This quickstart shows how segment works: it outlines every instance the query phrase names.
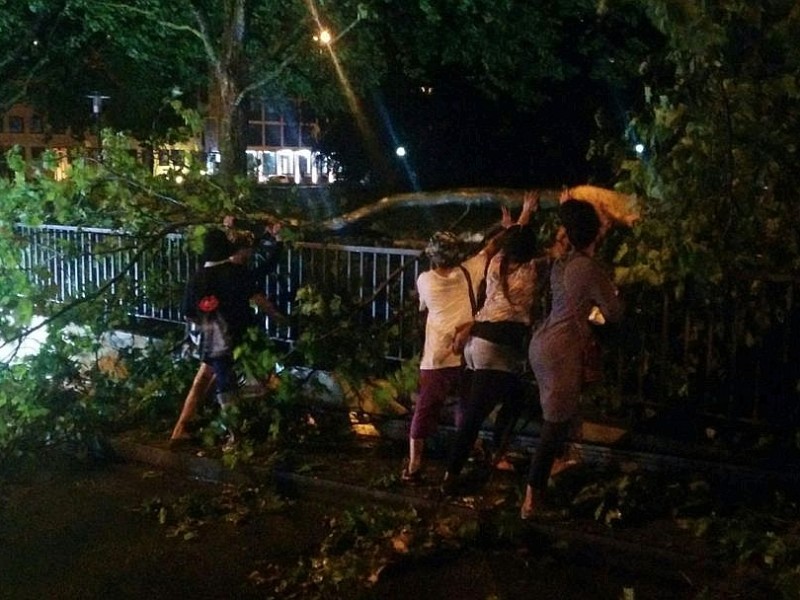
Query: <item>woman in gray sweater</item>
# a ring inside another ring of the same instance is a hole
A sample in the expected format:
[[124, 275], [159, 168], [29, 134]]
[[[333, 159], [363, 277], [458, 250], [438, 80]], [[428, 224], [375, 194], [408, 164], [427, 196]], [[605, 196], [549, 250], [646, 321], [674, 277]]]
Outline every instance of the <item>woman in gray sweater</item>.
[[590, 318], [610, 322], [620, 321], [623, 313], [623, 306], [617, 291], [605, 267], [593, 257], [601, 235], [601, 222], [593, 205], [587, 202], [569, 199], [560, 205], [559, 214], [572, 248], [566, 255], [553, 263], [550, 278], [552, 301], [551, 312], [541, 326], [534, 332], [529, 347], [529, 360], [538, 385], [543, 413], [543, 422], [540, 441], [532, 461], [528, 477], [525, 499], [521, 508], [521, 518], [531, 518], [541, 504], [555, 459], [563, 454], [571, 427], [578, 417], [579, 402], [584, 385], [593, 377], [592, 353], [597, 347]]

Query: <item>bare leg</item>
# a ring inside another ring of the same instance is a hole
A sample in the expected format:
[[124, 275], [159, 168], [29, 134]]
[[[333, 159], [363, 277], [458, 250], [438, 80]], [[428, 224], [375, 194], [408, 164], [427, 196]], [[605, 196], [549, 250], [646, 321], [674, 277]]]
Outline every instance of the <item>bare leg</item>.
[[408, 473], [414, 473], [419, 470], [421, 466], [424, 444], [424, 439], [416, 439], [410, 438], [409, 449], [409, 461], [407, 469]]
[[188, 437], [186, 430], [186, 426], [190, 419], [195, 415], [199, 401], [208, 395], [215, 382], [214, 372], [210, 365], [202, 362], [193, 381], [192, 385], [186, 397], [179, 417], [175, 425], [170, 438], [172, 440], [184, 439]]
[[523, 520], [528, 520], [533, 516], [537, 508], [537, 496], [539, 495], [529, 484], [526, 487], [525, 497], [520, 511], [520, 515]]

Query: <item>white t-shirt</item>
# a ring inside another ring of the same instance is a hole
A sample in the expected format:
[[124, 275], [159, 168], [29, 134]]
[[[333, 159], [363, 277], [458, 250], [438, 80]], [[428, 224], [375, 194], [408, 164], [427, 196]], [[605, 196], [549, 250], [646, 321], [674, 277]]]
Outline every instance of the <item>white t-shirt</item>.
[[529, 262], [521, 264], [514, 270], [507, 275], [508, 299], [504, 293], [500, 269], [503, 253], [501, 252], [494, 256], [488, 267], [486, 275], [486, 299], [484, 305], [476, 316], [476, 320], [495, 322], [506, 321], [530, 323], [530, 314], [537, 282], [537, 264], [541, 259], [536, 257]]
[[[455, 327], [472, 319], [472, 308], [466, 278], [460, 267], [454, 267], [448, 271], [446, 275], [441, 275], [432, 269], [419, 275], [417, 282], [420, 311], [428, 311], [425, 335], [425, 342], [420, 367], [422, 369], [436, 369], [461, 365], [461, 356], [453, 353], [451, 349]], [[469, 272], [476, 297], [479, 285], [484, 276], [487, 257], [483, 251], [462, 262], [463, 267]]]

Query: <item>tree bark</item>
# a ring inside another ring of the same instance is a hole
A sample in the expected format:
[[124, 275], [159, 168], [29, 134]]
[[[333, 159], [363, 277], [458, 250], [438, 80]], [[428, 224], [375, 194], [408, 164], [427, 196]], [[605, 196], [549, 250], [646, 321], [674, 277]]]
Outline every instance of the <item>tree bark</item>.
[[246, 145], [246, 126], [247, 118], [246, 111], [238, 100], [239, 89], [232, 77], [223, 77], [221, 81], [214, 81], [218, 106], [217, 125], [218, 144], [220, 155], [220, 177], [226, 189], [231, 190], [237, 177], [245, 177], [247, 170]]
[[220, 156], [220, 176], [223, 184], [227, 189], [232, 190], [237, 177], [243, 177], [247, 174], [246, 139], [247, 113], [242, 94], [247, 68], [244, 62], [244, 43], [247, 32], [246, 11], [246, 0], [225, 0], [225, 19], [220, 46], [219, 58], [212, 81], [213, 88], [212, 93], [217, 107], [218, 141]]

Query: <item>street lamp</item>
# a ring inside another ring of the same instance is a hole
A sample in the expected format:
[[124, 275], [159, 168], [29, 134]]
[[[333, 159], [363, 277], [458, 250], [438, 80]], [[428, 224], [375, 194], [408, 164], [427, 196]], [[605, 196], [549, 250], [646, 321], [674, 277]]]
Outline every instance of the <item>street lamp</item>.
[[89, 94], [86, 97], [92, 101], [92, 112], [95, 128], [95, 133], [97, 137], [98, 150], [101, 150], [102, 144], [100, 126], [100, 118], [103, 102], [109, 99], [109, 96], [100, 94], [99, 92], [94, 91]]
[[343, 29], [335, 38], [333, 36], [329, 29], [323, 26], [315, 10], [313, 16], [319, 28], [319, 32], [313, 36], [313, 40], [324, 46], [331, 46], [344, 36], [357, 24], [364, 18], [367, 16], [365, 11], [360, 6], [358, 13], [348, 26]]
[[103, 102], [111, 97], [103, 95], [95, 91], [86, 96], [92, 101], [92, 111], [95, 121], [99, 120]]
[[318, 35], [314, 36], [315, 41], [316, 41], [322, 45], [330, 45], [333, 39], [331, 34], [328, 29], [322, 29]]

